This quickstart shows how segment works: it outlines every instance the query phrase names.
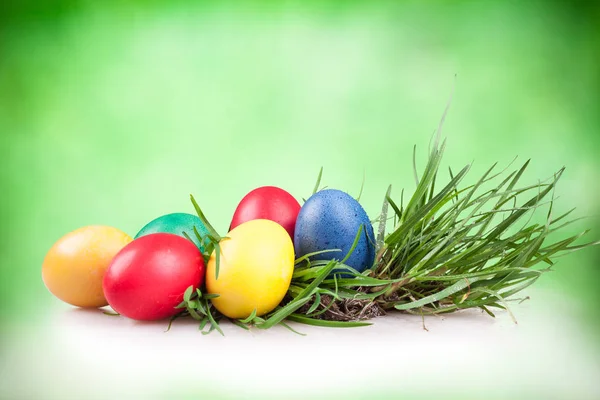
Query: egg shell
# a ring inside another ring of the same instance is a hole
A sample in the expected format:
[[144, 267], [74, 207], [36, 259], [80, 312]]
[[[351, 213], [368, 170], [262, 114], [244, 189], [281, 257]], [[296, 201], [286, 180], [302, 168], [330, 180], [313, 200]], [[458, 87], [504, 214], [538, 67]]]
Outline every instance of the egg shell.
[[273, 221], [282, 226], [288, 233], [291, 239], [293, 239], [296, 220], [301, 207], [297, 200], [288, 192], [280, 188], [272, 186], [265, 186], [254, 189], [250, 192], [241, 200], [234, 213], [230, 227], [230, 231], [243, 223], [253, 220], [260, 219], [265, 219]]
[[311, 260], [320, 260], [343, 259], [350, 250], [361, 225], [365, 227], [356, 247], [352, 254], [345, 264], [361, 272], [371, 267], [375, 257], [375, 244], [373, 229], [368, 216], [358, 201], [346, 193], [336, 189], [327, 189], [318, 192], [311, 196], [302, 207], [297, 218], [294, 239], [294, 244], [297, 258], [310, 253], [330, 249], [341, 249], [341, 251], [329, 252], [311, 257]]
[[206, 289], [209, 294], [216, 294], [220, 295], [210, 301], [223, 314], [230, 318], [247, 318], [255, 310], [258, 317], [270, 312], [281, 302], [289, 288], [294, 269], [294, 250], [292, 240], [282, 226], [270, 220], [256, 219], [241, 224], [228, 233], [227, 238], [220, 241], [220, 254], [219, 275], [216, 274], [216, 248], [213, 252], [208, 262], [206, 274]]
[[198, 216], [186, 213], [172, 213], [158, 217], [147, 224], [139, 231], [135, 237], [136, 239], [140, 237], [155, 233], [168, 233], [177, 235], [185, 238], [184, 232], [189, 236], [197, 247], [204, 253], [204, 248], [197, 238], [194, 232], [194, 226], [202, 237], [210, 232], [209, 231]]
[[91, 308], [107, 306], [108, 303], [103, 292], [102, 283], [103, 278], [114, 256], [124, 247], [132, 241], [131, 237], [118, 229], [107, 226], [86, 226], [71, 232], [64, 236], [55, 243], [45, 256], [42, 266], [42, 279], [49, 291], [55, 296], [65, 302], [78, 307]]
[[169, 318], [182, 311], [176, 307], [183, 301], [185, 291], [191, 286], [194, 291], [203, 284], [205, 273], [205, 264], [199, 249], [190, 241], [177, 235], [166, 233], [154, 233], [135, 239], [118, 252], [112, 260], [104, 276], [102, 284], [103, 291], [110, 306], [118, 313], [131, 319], [147, 321]]

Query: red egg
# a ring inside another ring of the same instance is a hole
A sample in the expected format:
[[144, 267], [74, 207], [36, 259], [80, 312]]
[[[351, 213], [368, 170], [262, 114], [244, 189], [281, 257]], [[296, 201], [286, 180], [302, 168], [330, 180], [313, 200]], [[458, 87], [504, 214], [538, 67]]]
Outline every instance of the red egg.
[[117, 312], [129, 318], [137, 320], [157, 320], [170, 317], [181, 311], [177, 306], [183, 299], [184, 293], [190, 285], [195, 289], [202, 285], [205, 274], [205, 265], [200, 251], [193, 242], [177, 235], [166, 233], [154, 233], [135, 239], [124, 247], [113, 259], [104, 276], [103, 283], [104, 294], [111, 307]]
[[281, 225], [293, 240], [296, 220], [301, 207], [297, 200], [290, 194], [286, 191], [280, 188], [271, 186], [264, 186], [253, 190], [244, 197], [239, 204], [236, 209], [230, 226], [230, 230], [247, 221], [258, 219], [264, 219], [271, 220]]

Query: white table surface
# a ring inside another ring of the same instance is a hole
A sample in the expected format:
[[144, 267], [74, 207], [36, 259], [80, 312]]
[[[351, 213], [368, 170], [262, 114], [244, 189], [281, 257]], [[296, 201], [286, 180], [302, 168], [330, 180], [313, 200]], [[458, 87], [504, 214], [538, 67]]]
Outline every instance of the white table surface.
[[484, 398], [600, 399], [600, 362], [597, 343], [579, 319], [574, 318], [578, 310], [553, 295], [537, 291], [533, 299], [512, 307], [519, 324], [514, 324], [506, 313], [500, 313], [495, 320], [477, 310], [424, 319], [429, 331], [423, 331], [421, 317], [402, 314], [390, 315], [376, 319], [373, 326], [363, 328], [337, 329], [292, 324], [307, 336], [295, 335], [281, 326], [264, 332], [257, 329], [247, 332], [228, 323], [223, 324], [224, 338], [216, 332], [206, 336], [199, 333], [194, 320], [177, 320], [169, 333], [165, 333], [166, 323], [143, 323], [104, 315], [99, 312], [76, 309], [60, 304], [34, 322], [14, 326], [8, 338], [9, 343], [0, 363], [0, 399], [152, 399], [175, 398], [216, 399], [258, 398], [277, 399], [358, 399], [395, 398], [399, 395], [413, 398]]

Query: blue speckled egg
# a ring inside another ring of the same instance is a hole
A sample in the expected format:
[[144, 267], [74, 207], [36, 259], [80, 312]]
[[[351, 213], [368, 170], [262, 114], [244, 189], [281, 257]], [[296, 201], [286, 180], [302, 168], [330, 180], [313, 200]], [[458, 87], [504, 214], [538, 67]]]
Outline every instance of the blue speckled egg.
[[375, 243], [373, 229], [368, 216], [358, 201], [346, 193], [339, 190], [329, 189], [317, 192], [307, 200], [300, 210], [296, 223], [294, 239], [295, 250], [298, 257], [314, 252], [330, 249], [340, 249], [342, 251], [330, 252], [311, 257], [311, 260], [320, 260], [343, 259], [351, 248], [361, 224], [366, 228], [367, 236], [363, 232], [355, 249], [346, 264], [360, 272], [372, 267], [375, 256]]
[[207, 229], [198, 216], [185, 213], [173, 213], [164, 215], [153, 220], [144, 226], [137, 234], [135, 238], [155, 233], [169, 233], [184, 237], [185, 237], [184, 232], [187, 233], [197, 247], [204, 253], [204, 248], [197, 238], [194, 232], [194, 225], [201, 236], [203, 236], [209, 233]]

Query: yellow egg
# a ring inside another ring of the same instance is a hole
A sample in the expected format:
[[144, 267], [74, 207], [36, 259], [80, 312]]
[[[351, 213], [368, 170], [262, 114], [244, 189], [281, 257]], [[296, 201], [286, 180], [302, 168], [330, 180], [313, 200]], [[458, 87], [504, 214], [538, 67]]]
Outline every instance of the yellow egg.
[[106, 226], [87, 226], [69, 233], [57, 241], [48, 252], [43, 262], [42, 269], [42, 278], [49, 291], [58, 298], [65, 302], [78, 307], [100, 307], [108, 305], [103, 292], [102, 283], [105, 272], [113, 258], [125, 245], [132, 241], [131, 237], [118, 229]]
[[206, 287], [208, 293], [220, 295], [211, 301], [216, 309], [226, 316], [232, 318], [246, 318], [256, 309], [257, 315], [261, 316], [273, 310], [282, 300], [289, 288], [293, 272], [295, 259], [293, 244], [289, 235], [283, 227], [273, 221], [261, 219], [246, 222], [238, 226], [229, 232], [226, 238], [220, 242], [221, 253], [218, 279], [216, 275], [216, 254], [214, 250], [207, 265]]

